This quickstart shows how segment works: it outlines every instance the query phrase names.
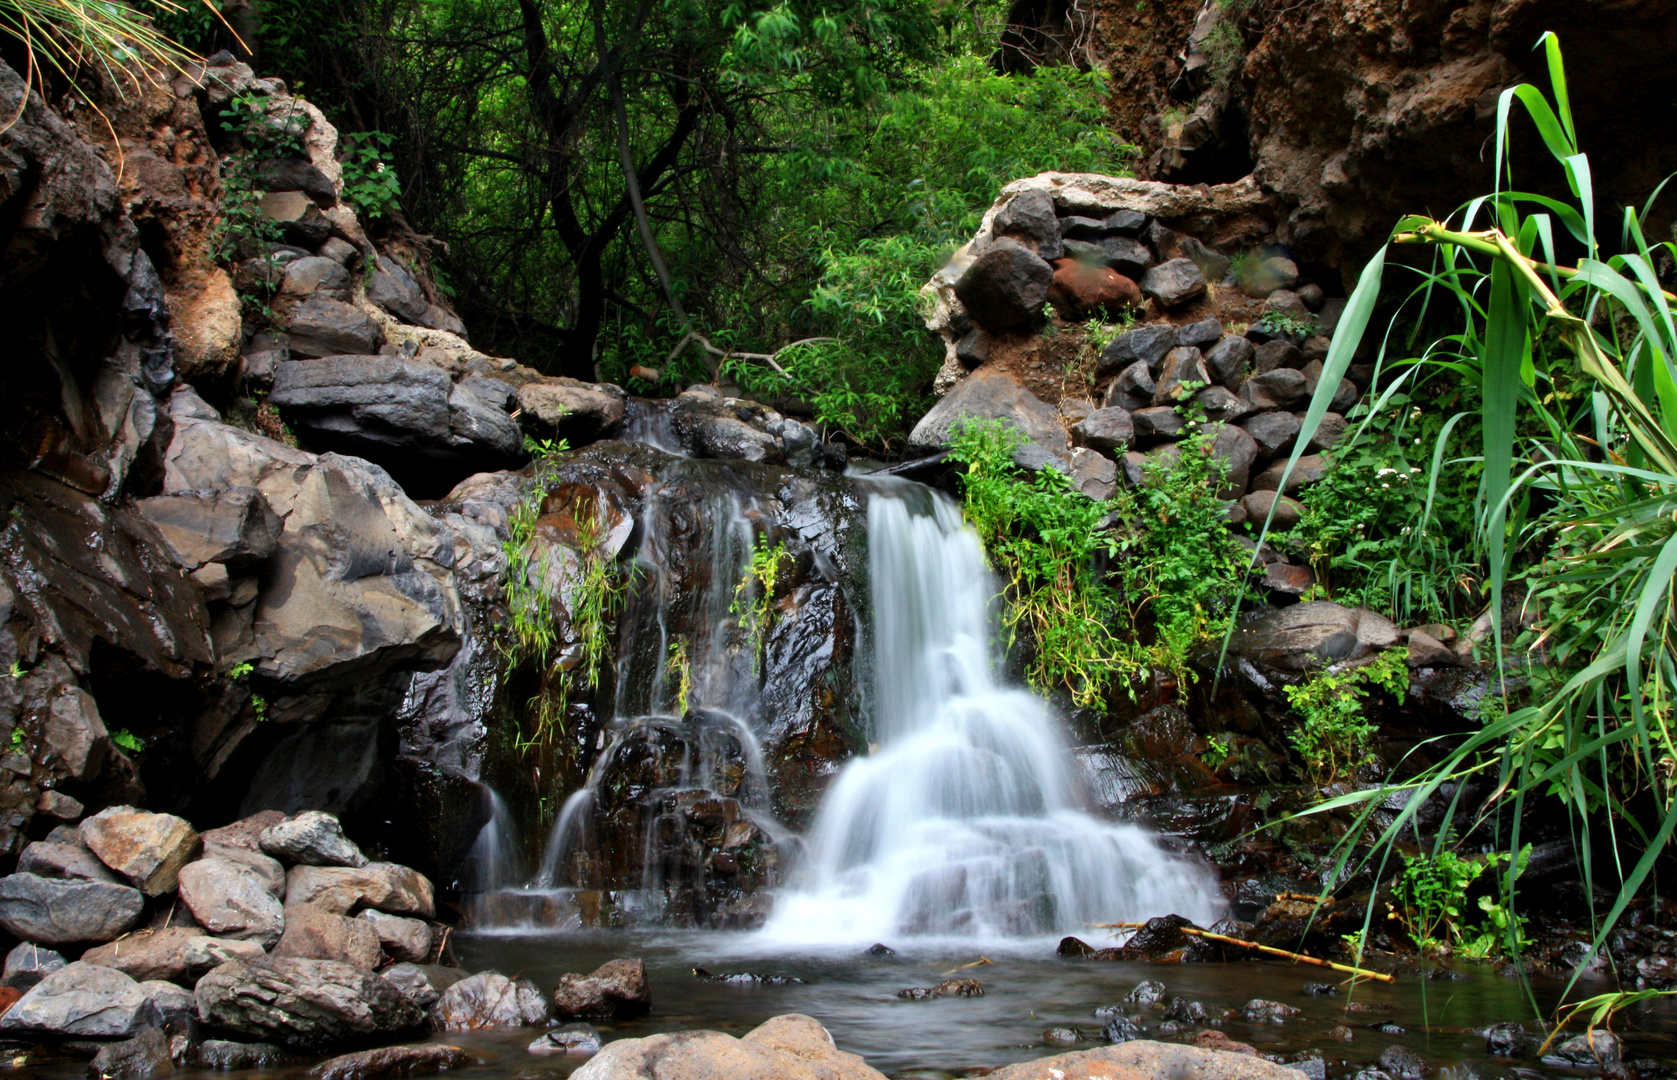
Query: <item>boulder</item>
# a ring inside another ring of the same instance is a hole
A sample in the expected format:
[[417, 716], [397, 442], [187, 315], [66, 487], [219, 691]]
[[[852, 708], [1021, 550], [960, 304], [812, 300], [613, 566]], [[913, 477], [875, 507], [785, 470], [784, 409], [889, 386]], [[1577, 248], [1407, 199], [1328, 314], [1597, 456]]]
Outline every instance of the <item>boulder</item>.
[[266, 948], [278, 941], [284, 929], [284, 909], [279, 897], [259, 871], [245, 863], [217, 856], [207, 856], [183, 867], [179, 885], [181, 898], [197, 922], [214, 934], [256, 943]]
[[1224, 335], [1224, 328], [1219, 320], [1212, 318], [1176, 327], [1176, 343], [1178, 347], [1199, 349], [1203, 352], [1219, 342]]
[[1110, 497], [1116, 487], [1118, 472], [1117, 467], [1112, 458], [1085, 447], [1077, 447], [1070, 452], [1068, 463], [1073, 484], [1085, 495], [1094, 500], [1101, 501]]
[[22, 942], [6, 954], [3, 974], [0, 978], [0, 986], [19, 991], [25, 991], [37, 984], [45, 976], [66, 967], [66, 960], [59, 953], [30, 942]]
[[1366, 610], [1348, 608], [1330, 601], [1309, 601], [1278, 610], [1266, 611], [1242, 624], [1233, 635], [1229, 648], [1232, 654], [1281, 671], [1304, 673], [1332, 663], [1362, 658], [1399, 645], [1400, 635], [1388, 619]]
[[1247, 416], [1249, 412], [1249, 406], [1236, 395], [1221, 385], [1212, 385], [1196, 393], [1192, 399], [1203, 410], [1208, 420], [1215, 422], [1233, 423]]
[[46, 976], [0, 1017], [0, 1031], [61, 1036], [118, 1038], [129, 1037], [157, 1020], [139, 983], [122, 972], [79, 961]]
[[1047, 299], [1055, 271], [1039, 254], [1018, 241], [1002, 238], [987, 245], [967, 267], [954, 284], [954, 292], [974, 322], [988, 329], [1005, 329], [1027, 325], [1036, 318]]
[[283, 896], [286, 886], [287, 874], [280, 862], [256, 849], [242, 846], [234, 846], [206, 841], [203, 856], [218, 858], [237, 864], [254, 874], [270, 892], [277, 896]]
[[199, 853], [201, 842], [197, 832], [187, 821], [174, 815], [146, 812], [127, 806], [109, 807], [81, 823], [79, 830], [88, 847], [101, 861], [124, 877], [148, 896], [158, 896], [175, 890], [180, 869]]
[[1071, 449], [1056, 411], [1033, 394], [1008, 373], [981, 368], [961, 381], [919, 421], [909, 436], [909, 453], [914, 454], [931, 454], [947, 448], [958, 425], [969, 419], [1004, 419], [1048, 453], [1063, 456]]
[[1137, 359], [1121, 371], [1109, 385], [1103, 398], [1103, 407], [1124, 409], [1133, 411], [1151, 406], [1157, 383], [1146, 361]]
[[270, 954], [276, 957], [338, 961], [369, 970], [376, 970], [383, 958], [378, 934], [370, 923], [331, 912], [311, 904], [297, 904], [286, 907], [284, 931]]
[[1211, 384], [1211, 379], [1198, 348], [1178, 347], [1172, 349], [1165, 357], [1158, 374], [1153, 402], [1155, 406], [1175, 405], [1194, 395], [1197, 391]]
[[198, 1047], [197, 1062], [202, 1068], [220, 1071], [269, 1070], [291, 1063], [293, 1056], [281, 1047], [266, 1043], [250, 1043], [221, 1040], [206, 1040]]
[[153, 1023], [160, 1027], [168, 1034], [196, 1037], [198, 1020], [195, 997], [190, 990], [171, 982], [159, 980], [147, 980], [138, 982], [139, 990], [145, 995]]
[[373, 929], [384, 952], [394, 960], [423, 964], [429, 957], [433, 940], [431, 927], [425, 921], [392, 915], [374, 910], [364, 910], [356, 918], [368, 923]]
[[285, 321], [291, 355], [300, 358], [312, 358], [375, 354], [383, 341], [383, 333], [371, 316], [348, 303], [317, 295], [302, 301], [293, 307]]
[[992, 219], [992, 231], [995, 236], [1013, 238], [1035, 251], [1042, 259], [1050, 261], [1060, 258], [1062, 251], [1060, 222], [1056, 215], [1052, 198], [1044, 191], [1025, 191], [1014, 197], [996, 211]]
[[443, 1044], [429, 1043], [394, 1046], [362, 1051], [332, 1058], [311, 1068], [306, 1075], [311, 1080], [381, 1080], [385, 1078], [428, 1074], [480, 1063], [480, 1059], [461, 1048]]
[[609, 435], [617, 430], [625, 416], [627, 396], [621, 388], [611, 384], [592, 384], [561, 377], [541, 377], [519, 386], [516, 393], [521, 425], [537, 437], [567, 439], [575, 447]]
[[1107, 1080], [1151, 1080], [1158, 1077], [1193, 1077], [1197, 1080], [1306, 1080], [1299, 1070], [1248, 1054], [1146, 1040], [1134, 1040], [1092, 1050], [1070, 1053], [1000, 1068], [989, 1074], [990, 1080], [1092, 1080], [1097, 1077]]
[[1257, 373], [1262, 374], [1284, 368], [1303, 370], [1307, 364], [1306, 358], [1301, 350], [1285, 339], [1277, 339], [1256, 346], [1254, 350], [1254, 368]]
[[18, 858], [15, 871], [54, 879], [116, 882], [116, 876], [83, 845], [42, 841], [33, 843], [26, 847]]
[[1078, 321], [1103, 315], [1108, 319], [1118, 319], [1142, 304], [1141, 292], [1131, 279], [1105, 266], [1093, 265], [1074, 259], [1061, 259], [1054, 262], [1048, 300], [1062, 318]]
[[1238, 387], [1254, 365], [1255, 351], [1250, 341], [1244, 337], [1231, 335], [1224, 337], [1210, 348], [1204, 355], [1208, 370], [1215, 382], [1224, 387], [1232, 390]]
[[1315, 432], [1307, 444], [1307, 451], [1318, 451], [1330, 449], [1341, 439], [1348, 428], [1348, 423], [1344, 416], [1335, 412], [1327, 412], [1322, 417]]
[[393, 1037], [420, 1027], [425, 1019], [419, 1007], [393, 985], [369, 971], [336, 961], [268, 957], [247, 962], [233, 961], [212, 970], [198, 982], [195, 992], [200, 1016], [205, 1023], [238, 1035], [312, 1051], [348, 1041]]
[[1166, 322], [1137, 327], [1120, 334], [1104, 348], [1097, 362], [1096, 375], [1102, 377], [1129, 367], [1139, 361], [1144, 361], [1149, 372], [1157, 370], [1167, 353], [1176, 346], [1176, 328]]
[[1071, 436], [1074, 444], [1111, 455], [1122, 452], [1135, 442], [1136, 430], [1129, 411], [1121, 408], [1102, 408], [1093, 412], [1072, 427]]
[[369, 300], [400, 320], [412, 324], [423, 324], [423, 320], [430, 303], [423, 290], [407, 269], [381, 253], [376, 259], [373, 271], [367, 280], [366, 293]]
[[1105, 236], [1100, 242], [1105, 258], [1106, 265], [1133, 281], [1143, 275], [1154, 262], [1153, 255], [1146, 245], [1137, 240], [1122, 236]]
[[364, 867], [368, 862], [357, 846], [345, 836], [339, 819], [334, 815], [312, 810], [296, 814], [266, 828], [259, 835], [258, 842], [262, 851], [269, 856], [294, 864], [312, 866]]
[[[283, 811], [265, 810], [225, 826], [205, 831], [201, 835], [207, 850], [214, 847], [243, 849], [253, 853], [260, 852], [260, 835], [262, 831], [285, 820], [287, 816]], [[281, 873], [283, 879], [283, 867]]]
[[144, 895], [137, 889], [111, 882], [51, 879], [28, 873], [16, 873], [0, 879], [0, 926], [19, 939], [49, 945], [111, 941], [137, 925], [144, 907]]
[[209, 491], [183, 491], [137, 500], [136, 508], [160, 533], [176, 561], [190, 571], [209, 564], [224, 564], [235, 569], [255, 568], [275, 552], [283, 525], [260, 492], [250, 488], [228, 488]]
[[404, 962], [395, 964], [381, 972], [381, 976], [395, 986], [422, 1008], [428, 1010], [450, 986], [468, 977], [466, 972], [457, 968]]
[[1249, 520], [1260, 524], [1266, 521], [1273, 506], [1274, 516], [1271, 526], [1272, 530], [1281, 531], [1292, 528], [1300, 522], [1304, 507], [1295, 500], [1271, 490], [1251, 492], [1240, 500]]
[[602, 1042], [599, 1031], [590, 1025], [578, 1023], [563, 1026], [539, 1037], [528, 1045], [527, 1052], [540, 1055], [561, 1054], [579, 1057], [591, 1056], [599, 1052]]
[[351, 279], [345, 267], [336, 260], [317, 256], [309, 256], [293, 260], [285, 265], [279, 291], [281, 297], [301, 299], [316, 295], [344, 302], [349, 299]]
[[101, 1047], [88, 1066], [89, 1080], [148, 1080], [173, 1073], [174, 1066], [167, 1037], [159, 1028], [145, 1028], [132, 1038]]
[[[186, 960], [189, 943], [206, 935], [201, 927], [168, 927], [142, 929], [113, 942], [87, 950], [82, 956], [83, 961], [120, 971], [139, 981], [161, 980], [170, 981], [188, 981], [192, 976], [201, 975], [203, 971], [191, 972]], [[238, 942], [243, 948], [256, 948], [247, 942]]]
[[1230, 424], [1215, 424], [1210, 427], [1214, 432], [1212, 443], [1208, 450], [1209, 455], [1223, 464], [1225, 480], [1218, 490], [1219, 497], [1225, 499], [1238, 499], [1246, 491], [1252, 467], [1258, 456], [1258, 447], [1250, 435], [1241, 428]]
[[1241, 421], [1240, 425], [1256, 442], [1261, 456], [1269, 458], [1290, 450], [1302, 426], [1298, 417], [1291, 413], [1279, 411], [1271, 411], [1256, 414]]
[[1164, 983], [1154, 980], [1145, 980], [1136, 985], [1124, 999], [1126, 1003], [1142, 1006], [1150, 1006], [1164, 1002], [1168, 994], [1168, 989]]
[[302, 158], [266, 158], [256, 168], [252, 177], [253, 186], [260, 190], [275, 192], [301, 192], [321, 206], [328, 207], [337, 204], [338, 193], [331, 179], [310, 162]]
[[1255, 998], [1248, 1001], [1242, 1009], [1242, 1014], [1248, 1023], [1259, 1024], [1281, 1024], [1287, 1020], [1302, 1015], [1302, 1009], [1272, 1000]]
[[722, 396], [710, 387], [689, 387], [670, 404], [671, 424], [683, 448], [694, 457], [779, 463], [786, 460], [787, 448], [770, 425], [784, 429], [785, 419], [755, 402]]
[[361, 868], [294, 866], [287, 876], [286, 898], [288, 905], [312, 904], [339, 914], [347, 914], [361, 907], [369, 907], [392, 914], [416, 916], [427, 919], [435, 917], [434, 892], [431, 881], [410, 868], [390, 863], [370, 863]]
[[326, 240], [332, 229], [330, 222], [311, 198], [301, 190], [270, 192], [261, 199], [259, 206], [264, 216], [279, 224], [287, 241], [312, 247]]
[[522, 1026], [545, 1026], [551, 1022], [553, 1012], [538, 988], [526, 979], [512, 979], [490, 970], [462, 979], [443, 991], [430, 1010], [431, 1024], [439, 1031], [463, 1031], [491, 1027]]
[[870, 1067], [858, 1056], [837, 1050], [825, 1029], [810, 1017], [793, 1014], [773, 1018], [738, 1039], [714, 1031], [691, 1031], [612, 1041], [572, 1075], [573, 1080], [677, 1080], [726, 1077], [730, 1080], [884, 1080], [883, 1075]]
[[1135, 410], [1131, 415], [1136, 437], [1145, 442], [1180, 438], [1186, 430], [1186, 422], [1176, 408], [1168, 406], [1151, 406]]
[[95, 779], [103, 768], [110, 748], [109, 735], [92, 696], [78, 687], [67, 687], [64, 692], [52, 698], [41, 733], [43, 747], [42, 764], [60, 766], [70, 779], [85, 783]]
[[1427, 1062], [1414, 1051], [1401, 1045], [1392, 1045], [1382, 1051], [1379, 1061], [1380, 1069], [1396, 1080], [1419, 1080], [1431, 1071]]
[[1606, 1030], [1593, 1030], [1563, 1041], [1542, 1057], [1544, 1064], [1591, 1069], [1613, 1068], [1622, 1061], [1622, 1044], [1617, 1036]]
[[1140, 290], [1166, 309], [1173, 309], [1192, 301], [1205, 294], [1207, 287], [1203, 273], [1197, 264], [1186, 258], [1176, 258], [1148, 269], [1139, 282]]
[[1281, 368], [1255, 375], [1241, 382], [1238, 394], [1256, 413], [1278, 409], [1290, 409], [1305, 402], [1308, 397], [1305, 377], [1301, 372], [1290, 368]]
[[[1317, 455], [1306, 455], [1299, 457], [1288, 477], [1284, 494], [1294, 495], [1304, 488], [1320, 480], [1326, 473], [1329, 467], [1328, 459]], [[1252, 490], [1276, 490], [1280, 488], [1282, 475], [1289, 463], [1285, 458], [1273, 463], [1252, 479]]]
[[1349, 412], [1362, 396], [1356, 384], [1349, 379], [1342, 378], [1339, 382], [1329, 404], [1329, 412], [1341, 414]]
[[1410, 668], [1453, 667], [1464, 666], [1464, 661], [1447, 645], [1421, 630], [1416, 629], [1409, 631], [1407, 639], [1407, 663]]
[[554, 1008], [563, 1017], [586, 1019], [624, 1019], [647, 1014], [651, 1007], [651, 996], [644, 960], [611, 960], [586, 976], [570, 972], [559, 977], [554, 996]]

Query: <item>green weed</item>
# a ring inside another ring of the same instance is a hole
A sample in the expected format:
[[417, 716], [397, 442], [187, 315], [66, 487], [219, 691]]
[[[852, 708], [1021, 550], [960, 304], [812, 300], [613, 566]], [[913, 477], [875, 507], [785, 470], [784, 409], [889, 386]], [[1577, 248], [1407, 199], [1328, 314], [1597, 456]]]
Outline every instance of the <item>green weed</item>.
[[1357, 769], [1372, 760], [1372, 741], [1379, 728], [1363, 714], [1363, 701], [1371, 690], [1379, 689], [1401, 696], [1408, 690], [1407, 651], [1396, 648], [1359, 667], [1315, 673], [1300, 685], [1283, 687], [1291, 707], [1300, 715], [1300, 722], [1288, 738], [1304, 762], [1311, 783], [1318, 788], [1352, 779]]
[[754, 671], [760, 670], [762, 653], [770, 627], [774, 594], [780, 571], [790, 558], [783, 540], [770, 544], [768, 535], [759, 535], [755, 540], [748, 566], [736, 586], [729, 611], [738, 618], [752, 657]]

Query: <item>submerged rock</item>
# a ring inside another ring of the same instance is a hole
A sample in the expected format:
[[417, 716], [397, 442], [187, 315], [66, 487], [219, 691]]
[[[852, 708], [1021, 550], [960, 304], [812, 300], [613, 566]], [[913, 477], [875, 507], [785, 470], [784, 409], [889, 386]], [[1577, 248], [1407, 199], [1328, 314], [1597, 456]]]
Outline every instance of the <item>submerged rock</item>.
[[1137, 1040], [1115, 1045], [1006, 1066], [989, 1074], [990, 1080], [1067, 1080], [1074, 1077], [1109, 1076], [1115, 1078], [1170, 1077], [1193, 1077], [1197, 1080], [1304, 1080], [1299, 1070], [1247, 1054], [1146, 1040]]
[[430, 1009], [448, 988], [468, 977], [468, 973], [457, 968], [434, 965], [425, 965], [404, 962], [396, 964], [382, 971], [380, 975], [423, 1008]]
[[480, 1063], [480, 1059], [459, 1047], [433, 1043], [401, 1045], [361, 1051], [332, 1058], [311, 1068], [306, 1075], [311, 1080], [376, 1080], [383, 1077], [427, 1074]]
[[222, 1040], [207, 1040], [198, 1047], [197, 1061], [203, 1068], [227, 1071], [240, 1071], [271, 1068], [288, 1063], [293, 1056], [289, 1052], [278, 1046], [266, 1043], [245, 1043]]
[[979, 997], [984, 995], [983, 985], [976, 979], [965, 978], [948, 980], [928, 988], [906, 988], [897, 992], [899, 998], [907, 1000], [925, 1000], [946, 997]]
[[713, 983], [737, 985], [756, 985], [769, 986], [802, 985], [806, 981], [796, 977], [767, 975], [755, 973], [713, 973], [701, 968], [694, 968], [693, 973], [696, 978]]
[[93, 1080], [149, 1080], [172, 1073], [174, 1069], [167, 1038], [158, 1028], [145, 1028], [132, 1038], [105, 1046], [99, 1050], [88, 1067], [88, 1076]]
[[588, 1056], [599, 1052], [602, 1044], [599, 1031], [588, 1024], [569, 1024], [544, 1034], [529, 1044], [527, 1051], [533, 1054], [561, 1054], [579, 1056]]

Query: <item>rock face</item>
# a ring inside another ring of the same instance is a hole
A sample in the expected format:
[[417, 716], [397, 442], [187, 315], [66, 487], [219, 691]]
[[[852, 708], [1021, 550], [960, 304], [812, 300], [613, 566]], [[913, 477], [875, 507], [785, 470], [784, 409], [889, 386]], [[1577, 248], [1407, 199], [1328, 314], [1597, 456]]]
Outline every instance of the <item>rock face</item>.
[[591, 384], [560, 377], [544, 377], [529, 381], [518, 387], [516, 401], [524, 422], [539, 436], [571, 440], [575, 444], [607, 436], [618, 428], [625, 416], [626, 396], [620, 388], [610, 384]]
[[159, 1028], [146, 1028], [130, 1039], [103, 1047], [97, 1052], [89, 1066], [89, 1076], [111, 1080], [145, 1080], [172, 1073], [174, 1066], [170, 1056], [168, 1040]]
[[484, 972], [456, 982], [443, 991], [430, 1010], [431, 1023], [439, 1031], [461, 1031], [492, 1027], [545, 1025], [551, 1021], [552, 1011], [538, 988], [528, 980], [508, 978], [495, 972]]
[[108, 941], [130, 930], [139, 921], [145, 898], [138, 889], [114, 883], [43, 878], [32, 874], [18, 873], [0, 879], [0, 925], [20, 939], [49, 945]]
[[180, 869], [197, 854], [201, 846], [198, 834], [186, 820], [172, 815], [151, 813], [124, 806], [105, 809], [82, 823], [79, 830], [87, 847], [107, 865], [121, 874], [148, 896], [158, 896], [175, 890]]
[[719, 1032], [703, 1031], [684, 1032], [610, 1042], [584, 1066], [571, 1075], [577, 1080], [674, 1080], [678, 1078], [727, 1077], [731, 1080], [883, 1080], [883, 1075], [865, 1064], [862, 1058], [836, 1049], [826, 1030], [810, 1017], [794, 1014], [775, 1017], [737, 1039]]
[[128, 1037], [155, 1020], [147, 997], [137, 981], [118, 971], [78, 961], [45, 977], [0, 1018], [0, 1031], [87, 1037]]
[[391, 984], [366, 970], [333, 961], [271, 957], [249, 962], [229, 962], [203, 976], [194, 990], [203, 1022], [246, 1038], [312, 1050], [352, 1040], [398, 1036], [423, 1024], [421, 1009]]
[[612, 960], [588, 975], [566, 974], [561, 976], [554, 993], [554, 1007], [561, 1016], [584, 1019], [623, 1019], [647, 1014], [651, 1008], [651, 993], [644, 962], [640, 960]]
[[1392, 623], [1380, 615], [1361, 609], [1350, 609], [1329, 601], [1311, 601], [1263, 614], [1239, 626], [1230, 643], [1230, 652], [1268, 667], [1291, 672], [1305, 672], [1329, 663], [1362, 658], [1399, 645], [1401, 639]]

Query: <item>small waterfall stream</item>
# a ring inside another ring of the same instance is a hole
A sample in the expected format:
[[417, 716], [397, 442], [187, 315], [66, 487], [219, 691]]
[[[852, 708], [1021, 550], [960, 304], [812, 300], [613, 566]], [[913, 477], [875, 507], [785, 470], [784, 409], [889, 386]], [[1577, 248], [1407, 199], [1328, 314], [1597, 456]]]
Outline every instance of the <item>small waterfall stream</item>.
[[1209, 871], [1163, 850], [1150, 833], [1136, 826], [1103, 823], [1083, 811], [1080, 778], [1049, 711], [1036, 696], [998, 679], [990, 604], [997, 591], [976, 536], [964, 527], [956, 504], [920, 485], [895, 482], [878, 486], [868, 512], [878, 744], [872, 753], [849, 763], [827, 793], [809, 840], [809, 854], [797, 887], [779, 897], [763, 935], [776, 942], [818, 944], [927, 935], [992, 938], [1078, 932], [1089, 922], [1140, 919], [1175, 912], [1206, 926], [1220, 916], [1225, 903]]

